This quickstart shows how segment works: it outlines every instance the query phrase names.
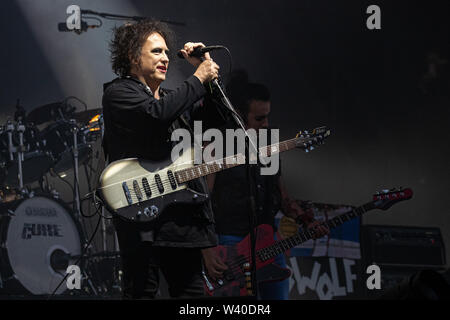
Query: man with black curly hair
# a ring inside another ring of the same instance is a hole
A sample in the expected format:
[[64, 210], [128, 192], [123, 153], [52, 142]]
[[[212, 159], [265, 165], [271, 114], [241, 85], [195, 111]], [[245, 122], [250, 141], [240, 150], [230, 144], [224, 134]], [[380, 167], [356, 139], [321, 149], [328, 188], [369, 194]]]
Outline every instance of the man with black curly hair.
[[[112, 68], [119, 77], [104, 85], [103, 110], [105, 124], [104, 149], [109, 162], [121, 159], [134, 157], [157, 161], [168, 159], [172, 151], [171, 133], [178, 128], [190, 129], [193, 118], [192, 111], [194, 104], [204, 97], [207, 93], [204, 85], [218, 77], [219, 66], [206, 53], [203, 61], [189, 56], [195, 48], [205, 46], [201, 43], [187, 42], [181, 51], [185, 59], [196, 68], [195, 72], [189, 77], [173, 92], [160, 87], [166, 77], [169, 65], [169, 50], [172, 46], [173, 34], [165, 23], [147, 20], [132, 24], [127, 24], [115, 29], [113, 39], [110, 44]], [[122, 261], [124, 298], [155, 298], [159, 288], [159, 271], [162, 272], [168, 284], [171, 297], [192, 297], [204, 295], [201, 274], [201, 249], [216, 245], [211, 206], [209, 202], [193, 206], [175, 205], [167, 208], [161, 216], [153, 222], [136, 224], [115, 218], [114, 223], [117, 231]], [[196, 179], [190, 187], [204, 193], [208, 193], [204, 179]]]

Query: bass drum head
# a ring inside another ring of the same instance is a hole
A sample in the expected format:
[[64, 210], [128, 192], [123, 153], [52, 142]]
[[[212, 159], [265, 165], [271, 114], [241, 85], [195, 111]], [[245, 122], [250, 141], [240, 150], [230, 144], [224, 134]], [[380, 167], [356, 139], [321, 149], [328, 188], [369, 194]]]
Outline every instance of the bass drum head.
[[[14, 210], [14, 215], [10, 217], [4, 242], [10, 267], [14, 278], [30, 293], [34, 295], [51, 294], [65, 276], [67, 265], [75, 264], [75, 259], [64, 258], [64, 254], [73, 256], [81, 254], [81, 238], [79, 228], [73, 219], [71, 213], [61, 204], [54, 199], [44, 196], [36, 196], [32, 198], [17, 201]], [[65, 281], [57, 290], [55, 294], [62, 294], [67, 288]]]

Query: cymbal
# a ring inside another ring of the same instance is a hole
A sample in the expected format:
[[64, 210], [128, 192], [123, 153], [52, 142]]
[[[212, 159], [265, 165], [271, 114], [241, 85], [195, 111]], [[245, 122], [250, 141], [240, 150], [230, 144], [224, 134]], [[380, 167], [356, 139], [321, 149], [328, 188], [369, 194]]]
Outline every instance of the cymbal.
[[36, 125], [43, 124], [52, 121], [61, 120], [61, 115], [59, 111], [60, 110], [66, 120], [74, 119], [79, 123], [86, 124], [96, 115], [102, 113], [102, 108], [92, 109], [87, 110], [79, 112], [71, 113], [67, 113], [64, 109], [61, 102], [52, 103], [37, 107], [28, 114], [26, 118], [27, 122], [32, 122]]
[[58, 109], [62, 109], [62, 103], [60, 102], [53, 102], [55, 103], [51, 103], [44, 105], [40, 106], [32, 110], [26, 117], [26, 121], [28, 122], [32, 122], [36, 125], [39, 125], [52, 120], [57, 120], [55, 119], [60, 118], [60, 113], [59, 115]]

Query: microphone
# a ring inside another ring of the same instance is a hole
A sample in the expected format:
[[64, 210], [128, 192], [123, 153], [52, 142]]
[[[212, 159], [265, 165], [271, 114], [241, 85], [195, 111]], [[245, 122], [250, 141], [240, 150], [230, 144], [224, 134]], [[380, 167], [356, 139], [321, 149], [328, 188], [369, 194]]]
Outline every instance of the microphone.
[[81, 34], [82, 32], [86, 32], [88, 28], [96, 28], [100, 26], [94, 25], [88, 25], [85, 21], [81, 20], [81, 29], [70, 29], [68, 28], [66, 22], [58, 23], [58, 31], [61, 32], [71, 32], [73, 31], [77, 33], [77, 34]]
[[[224, 47], [220, 45], [216, 45], [212, 46], [200, 47], [195, 48], [191, 54], [188, 56], [200, 58], [201, 57], [207, 52], [213, 51], [214, 50], [223, 49]], [[184, 57], [180, 50], [179, 52], [178, 50], [177, 56], [182, 59], [184, 59]]]

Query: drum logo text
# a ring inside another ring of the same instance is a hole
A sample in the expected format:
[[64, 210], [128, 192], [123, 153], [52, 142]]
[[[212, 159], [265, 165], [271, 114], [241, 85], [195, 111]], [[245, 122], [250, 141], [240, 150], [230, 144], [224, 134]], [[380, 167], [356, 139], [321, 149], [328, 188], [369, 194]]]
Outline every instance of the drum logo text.
[[57, 212], [56, 212], [55, 208], [48, 208], [30, 207], [26, 207], [25, 211], [26, 215], [31, 216], [38, 216], [55, 217], [57, 216]]
[[22, 239], [30, 239], [34, 236], [59, 237], [62, 237], [61, 231], [61, 227], [60, 225], [44, 224], [24, 223], [22, 235]]

